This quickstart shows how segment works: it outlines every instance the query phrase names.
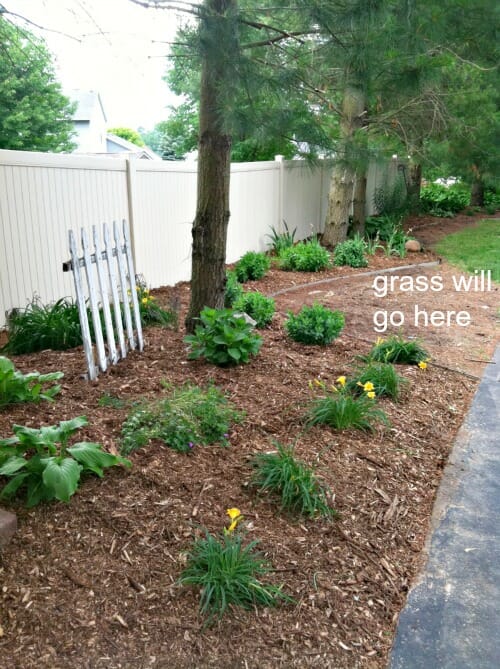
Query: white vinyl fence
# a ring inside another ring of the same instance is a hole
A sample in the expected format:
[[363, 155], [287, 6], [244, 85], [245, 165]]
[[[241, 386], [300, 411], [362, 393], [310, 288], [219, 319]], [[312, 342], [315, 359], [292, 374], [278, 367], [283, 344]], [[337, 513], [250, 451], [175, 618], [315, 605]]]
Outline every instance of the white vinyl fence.
[[[160, 162], [103, 157], [90, 157], [0, 150], [0, 327], [5, 326], [5, 313], [15, 307], [22, 308], [37, 295], [44, 305], [65, 296], [75, 296], [70, 273], [62, 273], [62, 263], [69, 259], [68, 230], [86, 228], [90, 237], [93, 225], [125, 220], [129, 223], [136, 271], [144, 276], [151, 288], [190, 279], [191, 257], [191, 229], [196, 203], [196, 164], [185, 162]], [[296, 238], [301, 239], [321, 230], [325, 219], [331, 167], [326, 163], [311, 167], [302, 161], [276, 161], [232, 164], [230, 207], [231, 215], [228, 232], [227, 263], [234, 262], [248, 250], [266, 250], [271, 226], [280, 231], [285, 220], [290, 230], [297, 228]], [[371, 213], [372, 194], [376, 185], [393, 179], [397, 167], [395, 161], [383, 169], [375, 164], [369, 169], [367, 213]]]

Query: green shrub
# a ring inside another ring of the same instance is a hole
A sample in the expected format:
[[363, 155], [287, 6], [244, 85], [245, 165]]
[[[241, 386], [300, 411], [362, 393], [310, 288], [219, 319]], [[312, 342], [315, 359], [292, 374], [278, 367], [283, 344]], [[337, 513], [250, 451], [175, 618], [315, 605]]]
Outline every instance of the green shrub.
[[245, 292], [234, 302], [233, 309], [237, 312], [243, 312], [249, 315], [256, 323], [256, 328], [263, 328], [271, 322], [275, 309], [275, 299], [266, 296], [259, 292]]
[[283, 221], [285, 230], [281, 232], [276, 231], [274, 227], [271, 227], [271, 234], [266, 235], [270, 240], [269, 246], [275, 255], [280, 256], [285, 249], [293, 247], [295, 241], [296, 227], [291, 233], [285, 221]]
[[239, 282], [243, 283], [250, 280], [257, 280], [262, 278], [266, 273], [269, 270], [271, 262], [269, 257], [264, 253], [252, 251], [245, 253], [235, 266], [235, 273]]
[[407, 364], [413, 364], [417, 365], [422, 362], [426, 362], [430, 357], [428, 353], [422, 346], [418, 340], [406, 340], [400, 336], [394, 335], [385, 339], [379, 338], [366, 357], [366, 361], [376, 361], [388, 363]]
[[449, 187], [439, 184], [432, 183], [422, 187], [420, 194], [420, 203], [423, 211], [437, 217], [451, 217], [469, 205], [470, 201], [470, 193], [468, 189], [461, 184], [455, 184]]
[[351, 428], [367, 431], [373, 431], [377, 421], [388, 425], [386, 413], [376, 407], [375, 394], [371, 384], [365, 384], [363, 395], [354, 395], [349, 389], [344, 376], [337, 378], [338, 386], [327, 387], [322, 381], [317, 384], [322, 390], [324, 394], [314, 399], [307, 415], [306, 421], [308, 426], [324, 424], [338, 430], [343, 430]]
[[356, 237], [358, 238], [349, 239], [336, 245], [334, 252], [334, 257], [333, 261], [335, 266], [348, 266], [356, 268], [367, 266], [368, 263], [365, 254], [366, 247], [363, 239]]
[[189, 345], [190, 349], [188, 356], [190, 360], [202, 357], [208, 361], [219, 366], [226, 366], [247, 363], [252, 355], [257, 355], [262, 343], [262, 337], [253, 331], [252, 326], [246, 322], [244, 316], [240, 315], [229, 309], [218, 310], [210, 308], [205, 308], [200, 315], [201, 324], [196, 325], [195, 334], [186, 336], [183, 340]]
[[149, 325], [163, 327], [177, 327], [178, 314], [172, 310], [167, 310], [161, 307], [157, 304], [156, 299], [150, 292], [145, 283], [141, 281], [137, 283], [136, 287], [138, 299], [141, 323], [144, 327]]
[[145, 446], [152, 440], [159, 440], [178, 452], [189, 453], [196, 445], [206, 445], [218, 442], [226, 444], [231, 423], [241, 420], [242, 416], [228, 401], [221, 391], [212, 385], [205, 389], [186, 383], [179, 388], [173, 390], [168, 397], [154, 402], [144, 403], [134, 408], [123, 424], [121, 438], [121, 453], [126, 455], [135, 449]]
[[234, 304], [243, 294], [243, 286], [240, 284], [234, 271], [227, 271], [226, 274], [225, 295], [224, 300], [224, 306], [227, 308], [232, 308]]
[[277, 443], [277, 452], [257, 454], [252, 461], [253, 469], [252, 484], [258, 487], [259, 492], [270, 492], [280, 498], [281, 504], [281, 509], [291, 513], [310, 517], [329, 516], [335, 515], [335, 510], [329, 506], [326, 489], [319, 481], [316, 476], [313, 468], [295, 458], [293, 447], [285, 447]]
[[282, 587], [264, 583], [259, 579], [273, 570], [262, 554], [255, 551], [258, 541], [253, 541], [244, 546], [241, 536], [231, 531], [216, 537], [205, 531], [205, 537], [196, 540], [187, 556], [187, 565], [180, 576], [179, 584], [200, 587], [200, 612], [208, 617], [207, 623], [216, 618], [221, 619], [229, 607], [236, 606], [248, 609], [257, 605], [268, 607], [276, 605], [280, 600], [289, 602], [293, 600], [282, 592]]
[[374, 387], [373, 389], [377, 396], [388, 396], [395, 400], [398, 399], [403, 385], [407, 383], [406, 379], [397, 373], [395, 367], [390, 363], [370, 361], [363, 367], [357, 370], [348, 384], [348, 389], [357, 394], [363, 393], [363, 385], [371, 381]]
[[380, 241], [388, 241], [396, 228], [401, 227], [402, 217], [400, 214], [382, 214], [384, 215], [371, 216], [366, 218], [365, 227], [365, 233], [368, 238], [372, 239], [378, 236]]
[[60, 392], [61, 385], [53, 385], [48, 388], [44, 388], [44, 385], [61, 379], [65, 375], [61, 372], [55, 372], [41, 375], [37, 372], [32, 372], [25, 375], [21, 372], [15, 369], [14, 364], [6, 357], [0, 355], [0, 408], [12, 403], [27, 402], [36, 402], [42, 399], [52, 401], [55, 395]]
[[73, 348], [82, 344], [82, 335], [77, 304], [67, 298], [61, 299], [51, 305], [42, 305], [39, 299], [35, 298], [25, 309], [15, 309], [9, 314], [7, 322], [8, 336], [8, 342], [1, 351], [15, 355], [34, 352], [47, 349], [62, 350]]
[[493, 214], [500, 209], [500, 193], [495, 190], [491, 188], [486, 188], [484, 194], [484, 205], [486, 210], [489, 215]]
[[131, 463], [123, 457], [104, 452], [99, 444], [87, 442], [80, 442], [69, 446], [69, 441], [76, 431], [87, 424], [87, 419], [83, 416], [68, 421], [61, 421], [58, 426], [44, 427], [36, 429], [18, 425], [13, 426], [14, 437], [0, 440], [0, 475], [12, 479], [3, 489], [0, 498], [13, 498], [21, 489], [26, 489], [27, 506], [32, 507], [43, 501], [57, 500], [68, 501], [78, 488], [81, 473], [91, 472], [102, 478], [105, 468], [120, 464], [130, 468]]
[[323, 305], [317, 304], [310, 306], [305, 305], [296, 315], [290, 312], [284, 326], [288, 335], [294, 340], [300, 343], [318, 345], [326, 345], [338, 337], [344, 326], [345, 322], [344, 315], [339, 311], [332, 311]]
[[317, 272], [328, 268], [330, 264], [330, 255], [326, 249], [322, 246], [318, 240], [315, 238], [305, 242], [300, 242], [294, 246], [284, 249], [279, 256], [281, 270], [289, 271]]

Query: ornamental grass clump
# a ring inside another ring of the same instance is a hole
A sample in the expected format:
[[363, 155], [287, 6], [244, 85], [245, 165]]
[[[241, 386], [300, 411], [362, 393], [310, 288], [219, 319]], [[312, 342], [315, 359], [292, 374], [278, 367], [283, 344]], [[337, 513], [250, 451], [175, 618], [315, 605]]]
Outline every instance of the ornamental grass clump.
[[282, 270], [289, 271], [316, 272], [326, 269], [330, 266], [330, 253], [322, 246], [317, 238], [314, 238], [305, 242], [300, 242], [294, 246], [283, 249], [279, 256], [280, 266]]
[[187, 565], [179, 579], [179, 584], [193, 586], [200, 589], [200, 613], [207, 617], [206, 625], [217, 619], [221, 619], [230, 608], [237, 607], [248, 609], [258, 606], [268, 607], [277, 605], [280, 601], [289, 602], [294, 601], [282, 591], [282, 587], [262, 582], [260, 578], [273, 572], [273, 568], [261, 553], [254, 550], [259, 542], [253, 541], [245, 545], [237, 526], [242, 517], [238, 509], [234, 508], [227, 511], [231, 521], [229, 527], [219, 534], [215, 536], [204, 530], [205, 536], [196, 540], [187, 555]]
[[204, 358], [209, 362], [219, 366], [227, 366], [248, 363], [251, 356], [257, 355], [262, 344], [262, 337], [253, 331], [253, 326], [245, 319], [244, 315], [229, 309], [215, 309], [206, 307], [201, 313], [199, 318], [200, 322], [195, 328], [194, 334], [186, 336], [183, 341], [189, 345], [188, 359], [195, 359]]
[[350, 391], [359, 395], [363, 393], [365, 384], [370, 381], [373, 385], [376, 396], [387, 396], [395, 400], [399, 398], [403, 385], [409, 383], [405, 378], [398, 374], [394, 366], [390, 363], [369, 361], [366, 365], [356, 370], [352, 379], [348, 382], [347, 386]]
[[333, 311], [320, 304], [316, 303], [310, 307], [306, 305], [296, 314], [289, 312], [287, 321], [285, 323], [285, 329], [287, 333], [293, 340], [303, 344], [318, 345], [327, 345], [337, 338], [345, 325], [345, 319], [343, 313], [339, 311]]
[[154, 402], [144, 403], [134, 407], [122, 426], [121, 443], [120, 452], [125, 455], [148, 444], [155, 439], [182, 453], [191, 453], [197, 446], [218, 443], [227, 446], [229, 433], [232, 424], [241, 420], [243, 416], [228, 400], [222, 392], [214, 386], [209, 386], [205, 389], [187, 383], [180, 387], [171, 389], [169, 396]]
[[255, 292], [246, 292], [236, 299], [233, 305], [233, 309], [237, 312], [244, 312], [254, 320], [257, 328], [263, 328], [271, 322], [275, 311], [275, 299], [268, 297], [257, 291]]
[[244, 254], [240, 260], [236, 264], [234, 270], [238, 281], [242, 283], [251, 280], [257, 280], [262, 278], [270, 268], [271, 262], [270, 258], [264, 252], [255, 252], [251, 251]]
[[292, 446], [286, 447], [276, 443], [277, 452], [257, 454], [252, 460], [253, 472], [251, 483], [262, 493], [270, 493], [278, 498], [281, 503], [280, 508], [294, 515], [299, 515], [311, 518], [324, 517], [331, 517], [337, 513], [329, 504], [326, 487], [320, 483], [313, 468], [296, 458]]
[[336, 380], [336, 385], [332, 384], [328, 387], [324, 382], [317, 379], [309, 384], [311, 389], [316, 388], [323, 392], [322, 396], [314, 399], [306, 417], [306, 423], [308, 427], [321, 424], [325, 424], [337, 430], [343, 430], [352, 428], [364, 431], [373, 431], [378, 421], [388, 426], [389, 422], [384, 411], [376, 407], [374, 386], [371, 381], [365, 382], [363, 386], [363, 393], [359, 395], [351, 393], [347, 386], [346, 376], [341, 376]]
[[386, 339], [378, 338], [365, 360], [401, 364], [410, 364], [417, 365], [421, 362], [427, 362], [430, 358], [429, 353], [423, 347], [418, 340], [405, 340], [402, 336], [393, 335]]
[[60, 392], [61, 387], [58, 383], [47, 388], [47, 385], [59, 380], [65, 375], [61, 372], [55, 372], [44, 374], [40, 374], [37, 372], [32, 372], [25, 374], [17, 370], [11, 360], [4, 356], [0, 356], [0, 408], [12, 403], [33, 402], [37, 402], [43, 400], [53, 401], [54, 397]]

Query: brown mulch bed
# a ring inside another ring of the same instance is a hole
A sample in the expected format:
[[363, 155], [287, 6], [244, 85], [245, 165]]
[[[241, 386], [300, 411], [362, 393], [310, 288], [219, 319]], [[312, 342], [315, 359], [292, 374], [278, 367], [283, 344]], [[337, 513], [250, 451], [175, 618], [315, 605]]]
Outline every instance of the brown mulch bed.
[[[15, 363], [22, 371], [64, 371], [63, 391], [53, 404], [11, 406], [0, 413], [0, 435], [9, 436], [12, 423], [39, 426], [85, 414], [90, 422], [80, 437], [103, 443], [108, 450], [118, 450], [121, 426], [128, 410], [101, 406], [100, 399], [106, 394], [128, 402], [163, 395], [165, 381], [176, 385], [188, 380], [200, 384], [215, 382], [247, 416], [230, 431], [230, 446], [195, 447], [187, 456], [156, 443], [132, 453], [133, 470], [110, 469], [103, 480], [88, 477], [69, 504], [51, 504], [28, 510], [17, 504], [19, 531], [0, 556], [0, 666], [21, 669], [249, 668], [302, 667], [340, 668], [385, 667], [398, 616], [420, 564], [436, 490], [454, 438], [497, 339], [498, 285], [492, 293], [392, 293], [385, 298], [375, 298], [372, 287], [373, 276], [358, 277], [362, 271], [338, 268], [317, 276], [271, 271], [265, 279], [250, 286], [268, 294], [324, 278], [349, 277], [276, 295], [277, 313], [270, 328], [263, 331], [264, 344], [258, 357], [246, 366], [222, 370], [201, 362], [188, 362], [182, 333], [148, 328], [144, 353], [131, 355], [93, 383], [85, 382], [83, 350], [16, 356]], [[304, 411], [312, 395], [307, 382], [317, 377], [329, 382], [352, 372], [358, 355], [366, 353], [374, 339], [373, 312], [378, 309], [401, 309], [409, 318], [415, 302], [427, 309], [465, 309], [471, 312], [471, 326], [419, 329], [409, 325], [403, 332], [421, 337], [433, 358], [427, 370], [405, 365], [398, 370], [410, 381], [401, 402], [379, 401], [391, 420], [391, 428], [369, 434], [353, 431], [335, 432], [327, 428], [303, 429]], [[277, 571], [271, 578], [295, 598], [296, 604], [249, 611], [236, 610], [216, 626], [206, 627], [198, 614], [198, 593], [176, 584], [192, 539], [201, 526], [218, 533], [227, 521], [224, 510], [235, 505], [244, 512], [247, 538], [256, 540]], [[258, 497], [248, 485], [251, 455], [272, 449], [275, 442], [296, 445], [298, 457], [315, 466], [332, 491], [332, 503], [340, 514], [334, 521], [298, 521], [279, 513], [273, 499]], [[283, 326], [287, 311], [316, 300], [346, 312], [346, 327], [340, 338], [325, 348], [302, 346], [287, 340]], [[437, 260], [431, 250], [400, 261], [379, 256], [371, 260], [368, 271], [397, 265]], [[179, 298], [182, 316], [188, 303], [188, 285], [154, 291], [160, 303]], [[409, 275], [442, 275], [445, 287], [454, 269], [444, 265], [403, 271]], [[414, 232], [430, 246], [432, 221], [414, 222]]]

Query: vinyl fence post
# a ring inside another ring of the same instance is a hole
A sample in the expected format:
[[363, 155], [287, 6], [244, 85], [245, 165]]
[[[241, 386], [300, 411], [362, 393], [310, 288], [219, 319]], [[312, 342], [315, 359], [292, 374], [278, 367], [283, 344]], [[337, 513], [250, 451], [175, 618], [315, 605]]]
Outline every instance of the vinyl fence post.
[[135, 159], [128, 158], [126, 161], [126, 172], [127, 194], [128, 219], [130, 242], [134, 266], [137, 266], [136, 260], [135, 239], [135, 208], [136, 204], [135, 200], [136, 186], [136, 177], [137, 173]]
[[276, 155], [275, 160], [278, 164], [279, 173], [278, 182], [278, 215], [277, 230], [283, 233], [284, 229], [283, 227], [284, 213], [284, 155]]

